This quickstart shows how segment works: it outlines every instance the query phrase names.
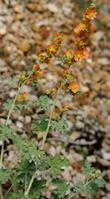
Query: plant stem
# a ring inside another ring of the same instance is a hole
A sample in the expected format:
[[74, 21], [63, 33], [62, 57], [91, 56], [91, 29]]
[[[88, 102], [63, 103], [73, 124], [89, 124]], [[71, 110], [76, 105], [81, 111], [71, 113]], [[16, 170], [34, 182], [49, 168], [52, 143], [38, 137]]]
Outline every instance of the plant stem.
[[17, 98], [22, 88], [26, 82], [26, 80], [30, 78], [33, 73], [33, 71], [31, 71], [28, 76], [21, 85], [18, 89], [17, 93], [16, 94], [12, 104], [10, 110], [9, 110], [6, 122], [6, 125], [8, 125], [10, 117], [14, 108]]
[[57, 98], [59, 94], [60, 90], [61, 92], [62, 85], [61, 83], [61, 86], [58, 88], [55, 99], [54, 100], [53, 105], [50, 112], [50, 115], [47, 128], [45, 132], [44, 131], [44, 136], [43, 137], [41, 149], [42, 149], [43, 151], [44, 147], [46, 141], [47, 135], [48, 135], [51, 124], [52, 118], [52, 114], [54, 110], [56, 104]]
[[0, 163], [0, 170], [2, 167], [2, 163], [4, 150], [4, 141], [1, 146], [1, 150]]
[[46, 139], [48, 134], [51, 123], [52, 117], [52, 110], [49, 118], [49, 119], [47, 128], [45, 132], [44, 133], [42, 144], [41, 149], [43, 150]]
[[4, 199], [6, 199], [8, 194], [12, 188], [12, 184], [10, 187], [11, 188], [9, 188], [4, 196]]
[[72, 193], [68, 199], [73, 199], [75, 195], [76, 197], [76, 194], [74, 193]]
[[21, 90], [22, 86], [23, 85], [21, 85], [18, 90], [12, 104], [10, 110], [9, 110], [6, 122], [6, 125], [8, 125], [10, 117], [14, 108], [16, 101], [17, 98]]
[[32, 177], [29, 183], [27, 190], [26, 190], [24, 195], [27, 196], [29, 193], [32, 185], [37, 173], [37, 172], [36, 170]]
[[[6, 118], [6, 123], [5, 123], [6, 125], [7, 127], [10, 119], [10, 117], [13, 111], [17, 98], [17, 97], [19, 94], [27, 79], [28, 79], [32, 76], [33, 72], [34, 71], [31, 71], [28, 76], [21, 85], [20, 87], [19, 87], [14, 99], [10, 109], [8, 113], [7, 120]], [[3, 166], [3, 161], [4, 147], [4, 143], [3, 141], [1, 148], [0, 163], [0, 170]], [[2, 188], [1, 184], [0, 186], [0, 195], [1, 199], [3, 199]]]
[[2, 186], [1, 184], [0, 187], [0, 199], [3, 199]]
[[[1, 147], [1, 151], [0, 162], [0, 169], [2, 169], [2, 163], [4, 150], [4, 142], [3, 142]], [[2, 186], [1, 184], [0, 186], [0, 195], [1, 199], [3, 199]]]

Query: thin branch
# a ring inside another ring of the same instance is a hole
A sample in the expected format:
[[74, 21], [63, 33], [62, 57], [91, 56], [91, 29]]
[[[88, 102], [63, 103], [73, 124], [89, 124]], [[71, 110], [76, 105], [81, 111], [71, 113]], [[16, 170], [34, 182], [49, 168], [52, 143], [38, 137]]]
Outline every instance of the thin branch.
[[29, 183], [27, 190], [26, 190], [24, 195], [27, 196], [29, 193], [32, 186], [32, 185], [37, 173], [37, 172], [36, 170], [32, 177]]
[[59, 94], [60, 90], [61, 92], [62, 85], [58, 88], [55, 99], [53, 103], [53, 105], [51, 109], [50, 115], [47, 128], [45, 132], [44, 133], [42, 144], [41, 149], [45, 148], [44, 147], [44, 145], [46, 141], [47, 135], [48, 135], [51, 124], [52, 119], [52, 115], [56, 104], [57, 98]]

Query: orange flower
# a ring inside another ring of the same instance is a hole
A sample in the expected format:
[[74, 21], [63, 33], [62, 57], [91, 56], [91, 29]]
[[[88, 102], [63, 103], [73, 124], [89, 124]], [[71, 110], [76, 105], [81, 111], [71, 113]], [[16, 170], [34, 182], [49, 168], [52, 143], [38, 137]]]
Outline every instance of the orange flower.
[[27, 92], [23, 92], [22, 95], [25, 100], [26, 100], [28, 95]]
[[71, 50], [67, 50], [65, 53], [64, 58], [66, 62], [66, 63], [71, 64], [73, 59], [73, 52]]
[[29, 85], [30, 85], [30, 81], [31, 80], [27, 79], [26, 84]]
[[77, 63], [77, 61], [81, 61], [88, 58], [89, 56], [87, 48], [82, 48], [84, 49], [78, 49], [74, 51], [74, 59]]
[[85, 12], [83, 16], [87, 19], [90, 20], [94, 20], [95, 19], [97, 14], [96, 9], [92, 6], [90, 6]]
[[55, 45], [60, 45], [62, 42], [64, 37], [64, 33], [55, 33], [54, 36], [53, 40], [54, 40]]
[[59, 35], [59, 33], [57, 32], [56, 33], [55, 32], [53, 36], [55, 37], [58, 37]]
[[35, 71], [40, 69], [40, 65], [39, 64], [35, 64], [33, 67], [34, 72]]
[[43, 63], [45, 59], [45, 55], [41, 54], [39, 54], [38, 57], [39, 62]]
[[84, 38], [84, 39], [88, 38], [89, 34], [93, 32], [94, 30], [94, 25], [89, 21], [84, 21], [86, 22], [81, 22], [74, 30], [75, 34], [77, 37], [81, 37], [81, 39]]
[[79, 39], [76, 40], [76, 45], [79, 50], [79, 48], [83, 48], [88, 45], [86, 44], [88, 43], [86, 39], [86, 41], [84, 41], [79, 38]]
[[87, 27], [86, 23], [82, 22], [74, 28], [74, 31], [77, 36], [79, 36], [83, 33], [87, 31]]
[[48, 56], [46, 55], [40, 54], [38, 57], [39, 62], [43, 63], [47, 63], [48, 64], [50, 60]]
[[40, 65], [39, 64], [35, 64], [33, 67], [33, 71], [32, 78], [33, 80], [37, 80], [39, 78], [43, 76], [44, 72], [41, 68], [40, 70]]
[[75, 81], [73, 81], [69, 83], [68, 88], [69, 89], [75, 94], [80, 90], [80, 88], [79, 84], [74, 82]]
[[72, 51], [70, 50], [68, 50], [65, 52], [65, 56], [68, 60], [72, 59], [73, 55]]
[[60, 37], [58, 36], [64, 37], [64, 33], [60, 33], [56, 32], [56, 34], [55, 32], [53, 36], [56, 37]]
[[52, 44], [50, 45], [49, 45], [47, 49], [47, 53], [51, 56], [51, 55], [55, 55], [58, 49], [58, 47], [56, 45]]
[[42, 77], [44, 75], [44, 71], [42, 70], [38, 70], [40, 71], [36, 71], [32, 76], [33, 80], [37, 80], [37, 79]]
[[28, 97], [28, 96], [27, 92], [23, 92], [23, 93], [18, 95], [17, 99], [17, 103], [21, 103], [26, 101]]

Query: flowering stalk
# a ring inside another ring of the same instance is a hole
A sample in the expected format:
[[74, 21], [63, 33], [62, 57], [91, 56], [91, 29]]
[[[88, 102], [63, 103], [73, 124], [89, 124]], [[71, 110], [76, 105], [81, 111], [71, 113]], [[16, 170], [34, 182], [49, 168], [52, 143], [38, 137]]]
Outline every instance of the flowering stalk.
[[52, 118], [52, 114], [54, 110], [56, 104], [57, 98], [61, 90], [62, 86], [62, 83], [61, 86], [58, 88], [55, 99], [54, 98], [53, 106], [52, 106], [49, 119], [46, 131], [44, 133], [42, 144], [41, 148], [43, 149], [44, 147], [47, 136], [48, 135], [51, 124]]
[[[74, 62], [82, 61], [88, 58], [89, 56], [88, 50], [87, 46], [88, 46], [87, 42], [89, 38], [90, 32], [91, 34], [94, 30], [94, 26], [92, 22], [96, 17], [97, 12], [96, 14], [95, 4], [92, 3], [88, 9], [84, 12], [83, 17], [81, 22], [74, 30], [76, 40], [74, 54], [71, 50], [67, 50], [64, 55], [64, 63], [68, 65], [68, 69], [65, 74], [65, 78], [66, 82], [67, 83], [63, 84], [61, 82], [61, 86], [58, 88], [54, 102], [51, 108], [50, 114], [46, 131], [44, 132], [41, 149], [43, 150], [50, 128], [52, 120], [52, 115], [55, 108], [56, 103], [59, 93], [63, 86], [74, 94], [75, 94], [80, 90], [80, 86], [79, 85], [74, 78], [72, 74], [70, 74], [70, 68]], [[31, 72], [29, 73], [28, 77], [23, 76], [22, 78], [21, 76], [21, 83], [19, 87], [8, 114], [6, 122], [6, 126], [8, 126], [10, 118], [16, 103], [23, 102], [27, 99], [27, 93], [25, 92], [21, 94], [20, 95], [21, 90], [25, 83], [29, 85], [32, 83], [36, 83], [40, 77], [44, 76], [44, 70], [42, 70], [39, 64], [35, 64]], [[56, 56], [64, 37], [64, 33], [55, 33], [52, 42], [47, 48], [45, 53], [39, 55], [38, 57], [39, 63], [44, 63], [48, 64], [53, 56]], [[33, 175], [25, 192], [26, 197], [29, 193], [37, 173], [37, 170]], [[1, 152], [0, 165], [0, 169], [2, 169], [3, 165], [4, 144], [4, 142], [2, 143]], [[3, 199], [2, 188], [2, 186], [0, 186], [0, 191], [1, 199]], [[73, 194], [70, 198], [74, 196]]]
[[[6, 126], [9, 124], [10, 117], [12, 113], [15, 106], [16, 100], [17, 102], [17, 97], [18, 97], [21, 90], [25, 83], [26, 83], [27, 79], [28, 79], [32, 76], [33, 72], [30, 72], [30, 74], [28, 76], [23, 82], [20, 86], [16, 94], [10, 109], [8, 113], [7, 119], [6, 120], [6, 124], [5, 122]], [[4, 166], [2, 165], [3, 163], [2, 164], [3, 160], [4, 148], [4, 143], [3, 141], [1, 148], [0, 164], [0, 169]]]
[[74, 32], [76, 41], [76, 46], [74, 52], [74, 59], [77, 63], [77, 61], [81, 61], [86, 59], [90, 56], [89, 55], [87, 47], [88, 44], [87, 44], [89, 37], [89, 36], [94, 30], [94, 26], [92, 22], [96, 17], [97, 14], [96, 9], [95, 3], [92, 3], [86, 10], [83, 15], [82, 21], [81, 21], [79, 25], [74, 28]]

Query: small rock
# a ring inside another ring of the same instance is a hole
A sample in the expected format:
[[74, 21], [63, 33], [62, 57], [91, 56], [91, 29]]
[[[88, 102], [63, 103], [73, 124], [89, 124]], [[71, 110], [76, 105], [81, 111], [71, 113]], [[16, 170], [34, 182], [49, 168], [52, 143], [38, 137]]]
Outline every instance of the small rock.
[[109, 59], [105, 57], [106, 58], [99, 58], [98, 60], [98, 64], [105, 65], [109, 65]]
[[97, 42], [104, 37], [104, 32], [100, 31], [98, 31], [94, 33], [92, 37], [93, 37], [93, 42]]
[[29, 44], [28, 40], [24, 40], [20, 42], [19, 41], [18, 48], [24, 53], [25, 53], [29, 51], [31, 47], [30, 42]]
[[62, 174], [62, 175], [64, 178], [64, 179], [68, 181], [69, 180], [71, 180], [71, 176], [69, 168], [70, 167], [66, 168]]
[[47, 5], [47, 9], [52, 12], [54, 13], [58, 12], [58, 9], [56, 5], [51, 3], [50, 3], [48, 4]]
[[13, 8], [13, 10], [17, 13], [19, 13], [23, 11], [23, 8], [21, 4], [16, 4]]
[[110, 152], [106, 152], [103, 148], [102, 151], [102, 157], [106, 160], [110, 160]]
[[88, 155], [87, 160], [88, 162], [92, 163], [96, 162], [96, 157], [93, 155], [89, 156]]
[[69, 137], [70, 142], [74, 141], [80, 137], [80, 133], [76, 132], [73, 132]]
[[50, 145], [49, 152], [48, 150], [49, 154], [52, 154], [50, 155], [54, 156], [56, 155], [56, 151], [55, 147], [51, 146]]
[[6, 26], [0, 24], [0, 35], [3, 36], [6, 34], [7, 30], [6, 31]]
[[17, 127], [21, 129], [22, 127], [23, 129], [23, 123], [19, 121], [17, 121], [16, 124]]
[[7, 168], [7, 166], [11, 168], [15, 168], [16, 167], [19, 160], [19, 156], [18, 152], [12, 149], [12, 150], [9, 151], [9, 153], [8, 157], [5, 157], [4, 160], [4, 164]]
[[77, 129], [83, 129], [84, 127], [84, 123], [80, 121], [77, 121], [75, 125]]
[[106, 186], [107, 191], [110, 191], [110, 183], [107, 183]]
[[12, 90], [9, 94], [9, 95], [12, 99], [16, 94], [16, 91], [14, 90]]
[[38, 11], [38, 12], [42, 11], [42, 5], [37, 3], [27, 3], [27, 7], [31, 12], [35, 12]]
[[24, 121], [24, 117], [23, 116], [19, 116], [18, 120], [23, 122]]
[[65, 16], [69, 17], [71, 15], [72, 9], [72, 5], [68, 2], [67, 2], [63, 5], [62, 9], [64, 13]]
[[80, 161], [84, 160], [83, 159], [83, 156], [78, 153], [77, 153], [73, 150], [71, 149], [68, 155], [68, 158], [73, 165], [73, 162]]
[[[6, 63], [1, 59], [0, 60], [0, 68], [5, 66]], [[1, 68], [0, 70], [1, 72]]]
[[29, 116], [25, 116], [25, 123], [28, 124], [31, 122], [31, 117]]
[[97, 160], [99, 163], [105, 167], [106, 166], [110, 166], [110, 161], [106, 160], [102, 158], [98, 157]]

